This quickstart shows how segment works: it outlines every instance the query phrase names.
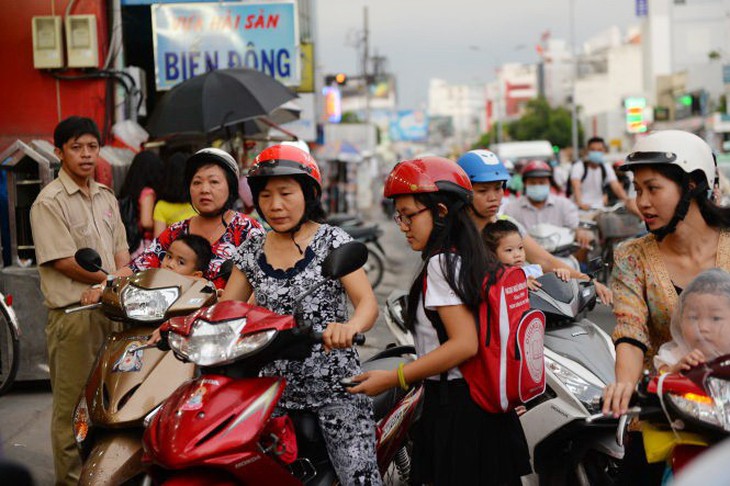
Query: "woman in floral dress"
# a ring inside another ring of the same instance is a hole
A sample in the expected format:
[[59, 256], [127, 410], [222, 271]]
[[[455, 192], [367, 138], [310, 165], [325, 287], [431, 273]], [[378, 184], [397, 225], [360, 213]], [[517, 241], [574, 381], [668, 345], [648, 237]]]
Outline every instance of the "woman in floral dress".
[[[314, 345], [311, 356], [303, 360], [280, 360], [263, 369], [264, 374], [286, 377], [287, 386], [280, 400], [278, 413], [310, 411], [317, 415], [333, 468], [342, 484], [381, 484], [375, 450], [375, 431], [370, 398], [348, 394], [340, 384], [340, 380], [360, 373], [359, 357], [352, 345], [353, 335], [369, 330], [377, 317], [377, 302], [364, 271], [360, 269], [337, 280], [328, 281], [316, 291], [305, 298], [298, 308], [294, 309], [295, 297], [322, 280], [321, 265], [330, 251], [351, 239], [342, 229], [321, 223], [324, 215], [320, 202], [321, 178], [317, 165], [309, 154], [296, 147], [278, 145], [264, 150], [256, 159], [247, 176], [257, 211], [273, 230], [267, 234], [254, 236], [242, 244], [233, 260], [236, 264], [222, 299], [248, 300], [253, 292], [256, 304], [281, 314], [296, 314], [301, 320], [323, 334], [323, 345]], [[348, 318], [347, 297], [353, 302], [354, 314]]]

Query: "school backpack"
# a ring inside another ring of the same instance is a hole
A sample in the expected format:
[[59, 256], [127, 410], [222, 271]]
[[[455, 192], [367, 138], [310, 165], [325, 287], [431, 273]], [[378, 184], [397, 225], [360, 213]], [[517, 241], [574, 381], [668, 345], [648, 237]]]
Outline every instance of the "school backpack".
[[127, 195], [119, 199], [119, 207], [121, 219], [125, 229], [127, 241], [130, 252], [136, 250], [139, 246], [142, 240], [143, 234], [138, 221], [138, 216], [139, 212], [137, 200], [131, 196]]
[[[497, 281], [489, 285], [486, 278], [484, 284], [484, 298], [479, 307], [479, 314], [477, 319], [479, 346], [477, 355], [458, 366], [469, 388], [471, 398], [483, 409], [490, 413], [504, 413], [541, 395], [545, 390], [544, 348], [545, 316], [542, 311], [530, 309], [527, 281], [524, 271], [518, 267], [505, 267], [497, 276]], [[447, 338], [445, 329], [436, 311], [427, 310], [426, 314], [436, 329], [439, 340], [442, 344]], [[426, 289], [426, 280], [424, 272], [424, 297]], [[440, 379], [446, 379], [445, 373]]]

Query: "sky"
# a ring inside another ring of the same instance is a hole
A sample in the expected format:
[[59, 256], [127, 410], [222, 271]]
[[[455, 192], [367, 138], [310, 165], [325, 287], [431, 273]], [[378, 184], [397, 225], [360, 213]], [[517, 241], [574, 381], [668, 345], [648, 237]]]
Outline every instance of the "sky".
[[387, 57], [389, 70], [397, 76], [398, 108], [426, 108], [429, 78], [440, 78], [452, 83], [479, 84], [492, 80], [496, 66], [506, 62], [536, 62], [538, 58], [535, 47], [540, 41], [541, 34], [549, 30], [553, 39], [570, 39], [570, 7], [574, 4], [575, 36], [577, 45], [599, 32], [617, 24], [624, 34], [627, 27], [640, 21], [635, 15], [635, 0], [318, 0], [314, 0], [316, 11], [316, 61], [321, 73], [335, 73], [360, 74], [359, 54], [352, 41], [363, 31], [363, 7], [368, 6], [371, 51]]

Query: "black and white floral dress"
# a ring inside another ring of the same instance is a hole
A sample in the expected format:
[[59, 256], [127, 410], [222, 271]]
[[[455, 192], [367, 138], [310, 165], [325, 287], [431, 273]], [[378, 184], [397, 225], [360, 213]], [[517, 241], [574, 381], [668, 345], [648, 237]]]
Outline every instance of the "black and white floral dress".
[[[325, 354], [322, 345], [314, 345], [311, 356], [301, 361], [281, 360], [269, 365], [261, 372], [266, 375], [284, 376], [288, 383], [279, 403], [279, 408], [285, 410], [309, 410], [317, 413], [331, 461], [342, 484], [381, 484], [375, 450], [375, 433], [371, 400], [363, 395], [350, 395], [339, 383], [341, 379], [361, 373], [358, 352], [353, 348], [332, 350]], [[350, 236], [340, 228], [323, 224], [319, 227], [301, 259], [290, 269], [275, 269], [268, 263], [264, 250], [265, 235], [253, 235], [241, 245], [234, 258], [235, 264], [246, 276], [254, 291], [257, 304], [280, 314], [292, 314], [294, 298], [323, 279], [321, 272], [322, 262], [331, 250], [351, 240]], [[348, 322], [347, 294], [339, 279], [326, 283], [302, 302], [300, 316], [317, 331], [323, 332], [331, 322]]]

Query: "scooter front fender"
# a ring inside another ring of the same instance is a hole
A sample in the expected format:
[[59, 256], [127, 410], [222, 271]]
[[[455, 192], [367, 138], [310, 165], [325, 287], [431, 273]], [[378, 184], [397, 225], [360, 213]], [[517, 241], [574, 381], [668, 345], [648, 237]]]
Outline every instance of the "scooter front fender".
[[145, 472], [141, 462], [142, 452], [142, 442], [143, 428], [116, 431], [104, 432], [100, 433], [87, 459], [83, 464], [79, 482], [79, 485], [92, 486], [103, 484], [121, 484]]

